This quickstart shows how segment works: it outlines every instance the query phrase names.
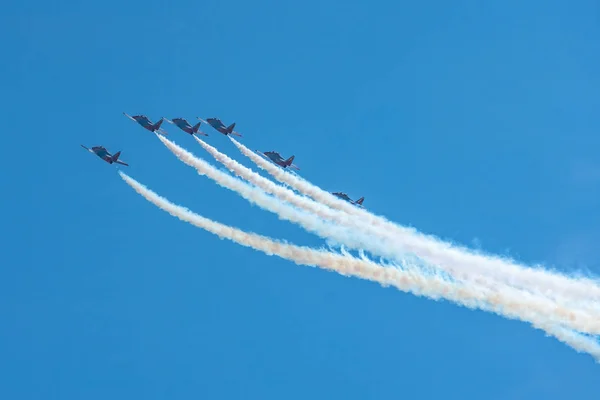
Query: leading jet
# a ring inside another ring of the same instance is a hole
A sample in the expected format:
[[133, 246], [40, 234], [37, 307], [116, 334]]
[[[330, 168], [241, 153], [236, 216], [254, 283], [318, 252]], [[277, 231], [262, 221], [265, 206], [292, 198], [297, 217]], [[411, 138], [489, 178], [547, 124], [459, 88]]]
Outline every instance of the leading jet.
[[158, 122], [154, 124], [149, 120], [147, 116], [143, 115], [139, 115], [131, 116], [123, 112], [124, 115], [133, 121], [138, 123], [144, 128], [150, 131], [155, 133], [157, 132], [162, 134], [166, 136], [167, 132], [162, 129], [161, 126], [165, 118], [161, 118]]
[[230, 126], [226, 127], [224, 123], [220, 119], [216, 118], [207, 118], [207, 120], [204, 120], [199, 117], [196, 117], [201, 121], [206, 123], [212, 126], [216, 130], [225, 135], [235, 135], [241, 137], [241, 134], [233, 130], [236, 124], [234, 121]]
[[349, 202], [354, 205], [361, 207], [362, 207], [363, 201], [364, 201], [364, 197], [362, 197], [354, 202], [346, 193], [340, 192], [333, 192], [332, 194], [337, 197], [344, 200]]
[[262, 153], [258, 151], [256, 152], [260, 154], [271, 160], [271, 161], [280, 166], [283, 168], [285, 168], [289, 167], [298, 170], [301, 169], [292, 163], [295, 157], [294, 155], [293, 155], [286, 160], [277, 152], [273, 151], [269, 151]]
[[119, 151], [113, 155], [110, 154], [105, 147], [101, 146], [95, 146], [90, 149], [83, 145], [80, 146], [92, 153], [96, 154], [99, 157], [105, 161], [110, 164], [117, 163], [125, 166], [129, 166], [128, 164], [119, 160], [118, 159], [122, 151]]
[[209, 135], [201, 131], [199, 131], [200, 126], [202, 122], [197, 123], [195, 126], [192, 126], [186, 119], [182, 118], [175, 118], [171, 120], [166, 119], [166, 121], [170, 123], [175, 125], [185, 132], [191, 135], [197, 134], [205, 136]]

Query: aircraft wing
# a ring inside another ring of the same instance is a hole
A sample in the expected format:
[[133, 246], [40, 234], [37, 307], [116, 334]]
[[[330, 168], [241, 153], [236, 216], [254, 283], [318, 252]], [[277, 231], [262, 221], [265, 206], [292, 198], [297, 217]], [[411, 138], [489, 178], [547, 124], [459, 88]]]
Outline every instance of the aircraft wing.
[[204, 123], [208, 125], [210, 125], [207, 121], [199, 117], [197, 117], [197, 119]]

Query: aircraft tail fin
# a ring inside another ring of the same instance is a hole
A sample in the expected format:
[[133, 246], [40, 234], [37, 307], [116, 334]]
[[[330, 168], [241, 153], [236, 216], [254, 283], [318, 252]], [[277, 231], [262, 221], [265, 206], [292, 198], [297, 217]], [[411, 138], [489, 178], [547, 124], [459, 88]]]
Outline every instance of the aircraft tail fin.
[[121, 151], [117, 151], [112, 157], [113, 164], [114, 163], [115, 163], [126, 166], [129, 166], [129, 164], [117, 159], [120, 157]]
[[298, 170], [301, 170], [297, 166], [293, 164], [293, 161], [295, 157], [294, 155], [293, 155], [286, 160], [285, 161], [285, 165], [290, 168]]
[[164, 121], [164, 117], [160, 119], [154, 126], [154, 130], [159, 130], [161, 126]]
[[362, 197], [356, 201], [357, 204], [362, 205], [364, 201], [364, 197]]
[[236, 124], [235, 122], [230, 125], [230, 126], [226, 128], [227, 133], [233, 135], [235, 135], [241, 137], [243, 136], [237, 132], [234, 131], [234, 129]]
[[201, 122], [198, 122], [197, 124], [192, 127], [192, 129], [193, 133], [197, 133], [201, 125]]

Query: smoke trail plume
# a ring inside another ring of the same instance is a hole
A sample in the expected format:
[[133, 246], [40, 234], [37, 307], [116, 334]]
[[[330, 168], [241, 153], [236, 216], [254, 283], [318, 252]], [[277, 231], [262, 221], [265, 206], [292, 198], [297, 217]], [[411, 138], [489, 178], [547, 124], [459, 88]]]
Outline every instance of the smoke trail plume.
[[[368, 236], [363, 235], [366, 241], [358, 243], [358, 248], [347, 242], [342, 242], [347, 246], [357, 249], [370, 251], [380, 256], [402, 260], [406, 258], [406, 254], [400, 254], [394, 250], [393, 242], [381, 241], [390, 239], [370, 226], [363, 227], [357, 219], [341, 211], [332, 209], [309, 198], [299, 195], [292, 190], [274, 183], [234, 160], [198, 138], [194, 137], [197, 142], [218, 161], [239, 177], [261, 189], [265, 192], [308, 212], [314, 214], [322, 219], [332, 221], [350, 228], [358, 229], [362, 228]], [[199, 164], [188, 157], [197, 158], [191, 154], [183, 156], [190, 162], [183, 161], [194, 167], [200, 168], [198, 172], [205, 175], [205, 163]], [[173, 144], [168, 148], [176, 154], [184, 154], [184, 149]], [[373, 234], [380, 236], [383, 239], [372, 239]], [[332, 238], [338, 240], [342, 239]]]
[[402, 249], [417, 256], [427, 262], [449, 271], [478, 271], [482, 276], [486, 276], [510, 285], [533, 291], [561, 301], [570, 301], [574, 303], [587, 303], [586, 308], [598, 310], [600, 298], [600, 285], [591, 279], [569, 277], [540, 268], [533, 268], [519, 265], [511, 261], [492, 256], [474, 253], [469, 249], [453, 246], [434, 237], [422, 234], [413, 229], [402, 227], [337, 198], [331, 194], [292, 174], [277, 167], [256, 154], [234, 139], [229, 138], [240, 151], [262, 169], [266, 171], [277, 180], [290, 186], [302, 193], [330, 207], [358, 217], [364, 225], [375, 226], [394, 235], [402, 244]]
[[[196, 169], [199, 174], [207, 176], [222, 186], [239, 193], [243, 197], [262, 208], [275, 213], [281, 218], [296, 223], [323, 238], [331, 238], [356, 249], [366, 248], [378, 254], [389, 254], [386, 243], [363, 235], [359, 232], [352, 233], [335, 225], [326, 223], [315, 216], [300, 211], [267, 195], [262, 191], [213, 167], [162, 136], [157, 135], [167, 148], [173, 152], [180, 160]], [[575, 329], [593, 334], [600, 333], [600, 321], [582, 310], [570, 310], [560, 306], [546, 298], [536, 298], [525, 292], [517, 293], [506, 285], [490, 284], [492, 291], [505, 293], [511, 301], [517, 303], [530, 302], [541, 314], [552, 313], [555, 317], [555, 322], [561, 321]], [[415, 268], [416, 264], [403, 264]], [[396, 255], [395, 260], [402, 259]]]
[[179, 219], [219, 236], [270, 255], [274, 255], [294, 262], [299, 265], [315, 266], [347, 276], [352, 276], [379, 283], [384, 286], [393, 286], [402, 291], [437, 300], [444, 298], [469, 308], [478, 308], [494, 312], [505, 317], [531, 322], [533, 326], [544, 331], [578, 351], [588, 353], [600, 362], [600, 346], [596, 341], [556, 325], [538, 313], [534, 312], [526, 305], [518, 304], [505, 300], [502, 293], [494, 293], [488, 290], [473, 290], [467, 287], [450, 283], [436, 277], [428, 277], [392, 268], [386, 268], [365, 259], [359, 259], [346, 255], [341, 255], [283, 243], [252, 233], [247, 233], [235, 228], [207, 219], [171, 202], [148, 189], [119, 170], [120, 177], [139, 194], [151, 203]]
[[[341, 211], [330, 208], [309, 198], [297, 194], [292, 190], [276, 184], [237, 162], [200, 139], [195, 137], [197, 142], [218, 161], [239, 177], [246, 180], [254, 185], [284, 201], [288, 202], [299, 208], [315, 214], [321, 218], [368, 233], [368, 241], [361, 243], [364, 249], [378, 255], [398, 261], [406, 260], [406, 254], [401, 250], [403, 246], [402, 239], [393, 232], [362, 223], [360, 219]], [[480, 271], [467, 268], [455, 268], [451, 265], [447, 270], [452, 276], [484, 285], [493, 289], [500, 290], [499, 286], [507, 284], [503, 282], [499, 282], [481, 274]], [[597, 308], [582, 304], [583, 308], [588, 312], [595, 314], [600, 318]], [[519, 270], [515, 274], [523, 272]], [[274, 165], [273, 168], [280, 169]], [[374, 236], [381, 238], [377, 240]]]
[[238, 193], [244, 198], [264, 209], [277, 214], [280, 218], [297, 224], [324, 239], [332, 239], [354, 249], [365, 249], [373, 250], [390, 257], [393, 255], [386, 243], [368, 237], [368, 235], [360, 231], [353, 231], [345, 227], [327, 223], [316, 216], [305, 212], [280, 201], [268, 195], [262, 190], [215, 168], [204, 160], [200, 159], [161, 135], [157, 135], [163, 144], [179, 159], [186, 164], [196, 169], [198, 173], [211, 179], [221, 186]]

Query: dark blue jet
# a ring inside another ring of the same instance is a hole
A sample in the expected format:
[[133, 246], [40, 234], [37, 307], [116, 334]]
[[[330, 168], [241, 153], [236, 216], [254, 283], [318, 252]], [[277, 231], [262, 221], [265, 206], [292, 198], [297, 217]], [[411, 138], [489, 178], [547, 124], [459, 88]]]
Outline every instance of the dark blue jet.
[[282, 167], [283, 168], [287, 168], [287, 167], [299, 170], [299, 169], [296, 165], [292, 164], [293, 160], [294, 160], [295, 156], [293, 155], [286, 160], [277, 152], [273, 151], [268, 151], [263, 153], [258, 151], [256, 151], [260, 154], [266, 157], [276, 164]]
[[363, 201], [364, 201], [364, 197], [362, 197], [359, 199], [355, 201], [354, 201], [351, 199], [349, 197], [346, 193], [340, 192], [333, 192], [332, 194], [337, 197], [344, 200], [349, 202], [354, 205], [362, 207]]
[[199, 131], [200, 126], [202, 122], [197, 123], [195, 126], [192, 126], [186, 119], [182, 118], [175, 118], [171, 120], [166, 119], [168, 120], [166, 121], [175, 125], [185, 132], [191, 135], [197, 134], [205, 136], [209, 135], [201, 131]]
[[95, 146], [90, 149], [83, 145], [81, 145], [82, 147], [90, 152], [95, 154], [102, 159], [108, 163], [111, 164], [115, 163], [126, 166], [130, 166], [128, 164], [119, 160], [118, 159], [122, 151], [119, 151], [112, 156], [103, 146]]
[[143, 115], [139, 115], [131, 116], [123, 112], [125, 116], [141, 125], [144, 128], [152, 132], [157, 132], [167, 136], [167, 132], [162, 129], [161, 126], [165, 118], [161, 118], [158, 122], [154, 124], [149, 120], [147, 116]]
[[216, 130], [225, 135], [231, 135], [242, 136], [241, 134], [233, 130], [236, 124], [235, 122], [230, 125], [231, 126], [226, 127], [225, 125], [220, 119], [216, 118], [207, 118], [207, 120], [204, 120], [199, 117], [196, 117], [200, 120], [210, 125]]

